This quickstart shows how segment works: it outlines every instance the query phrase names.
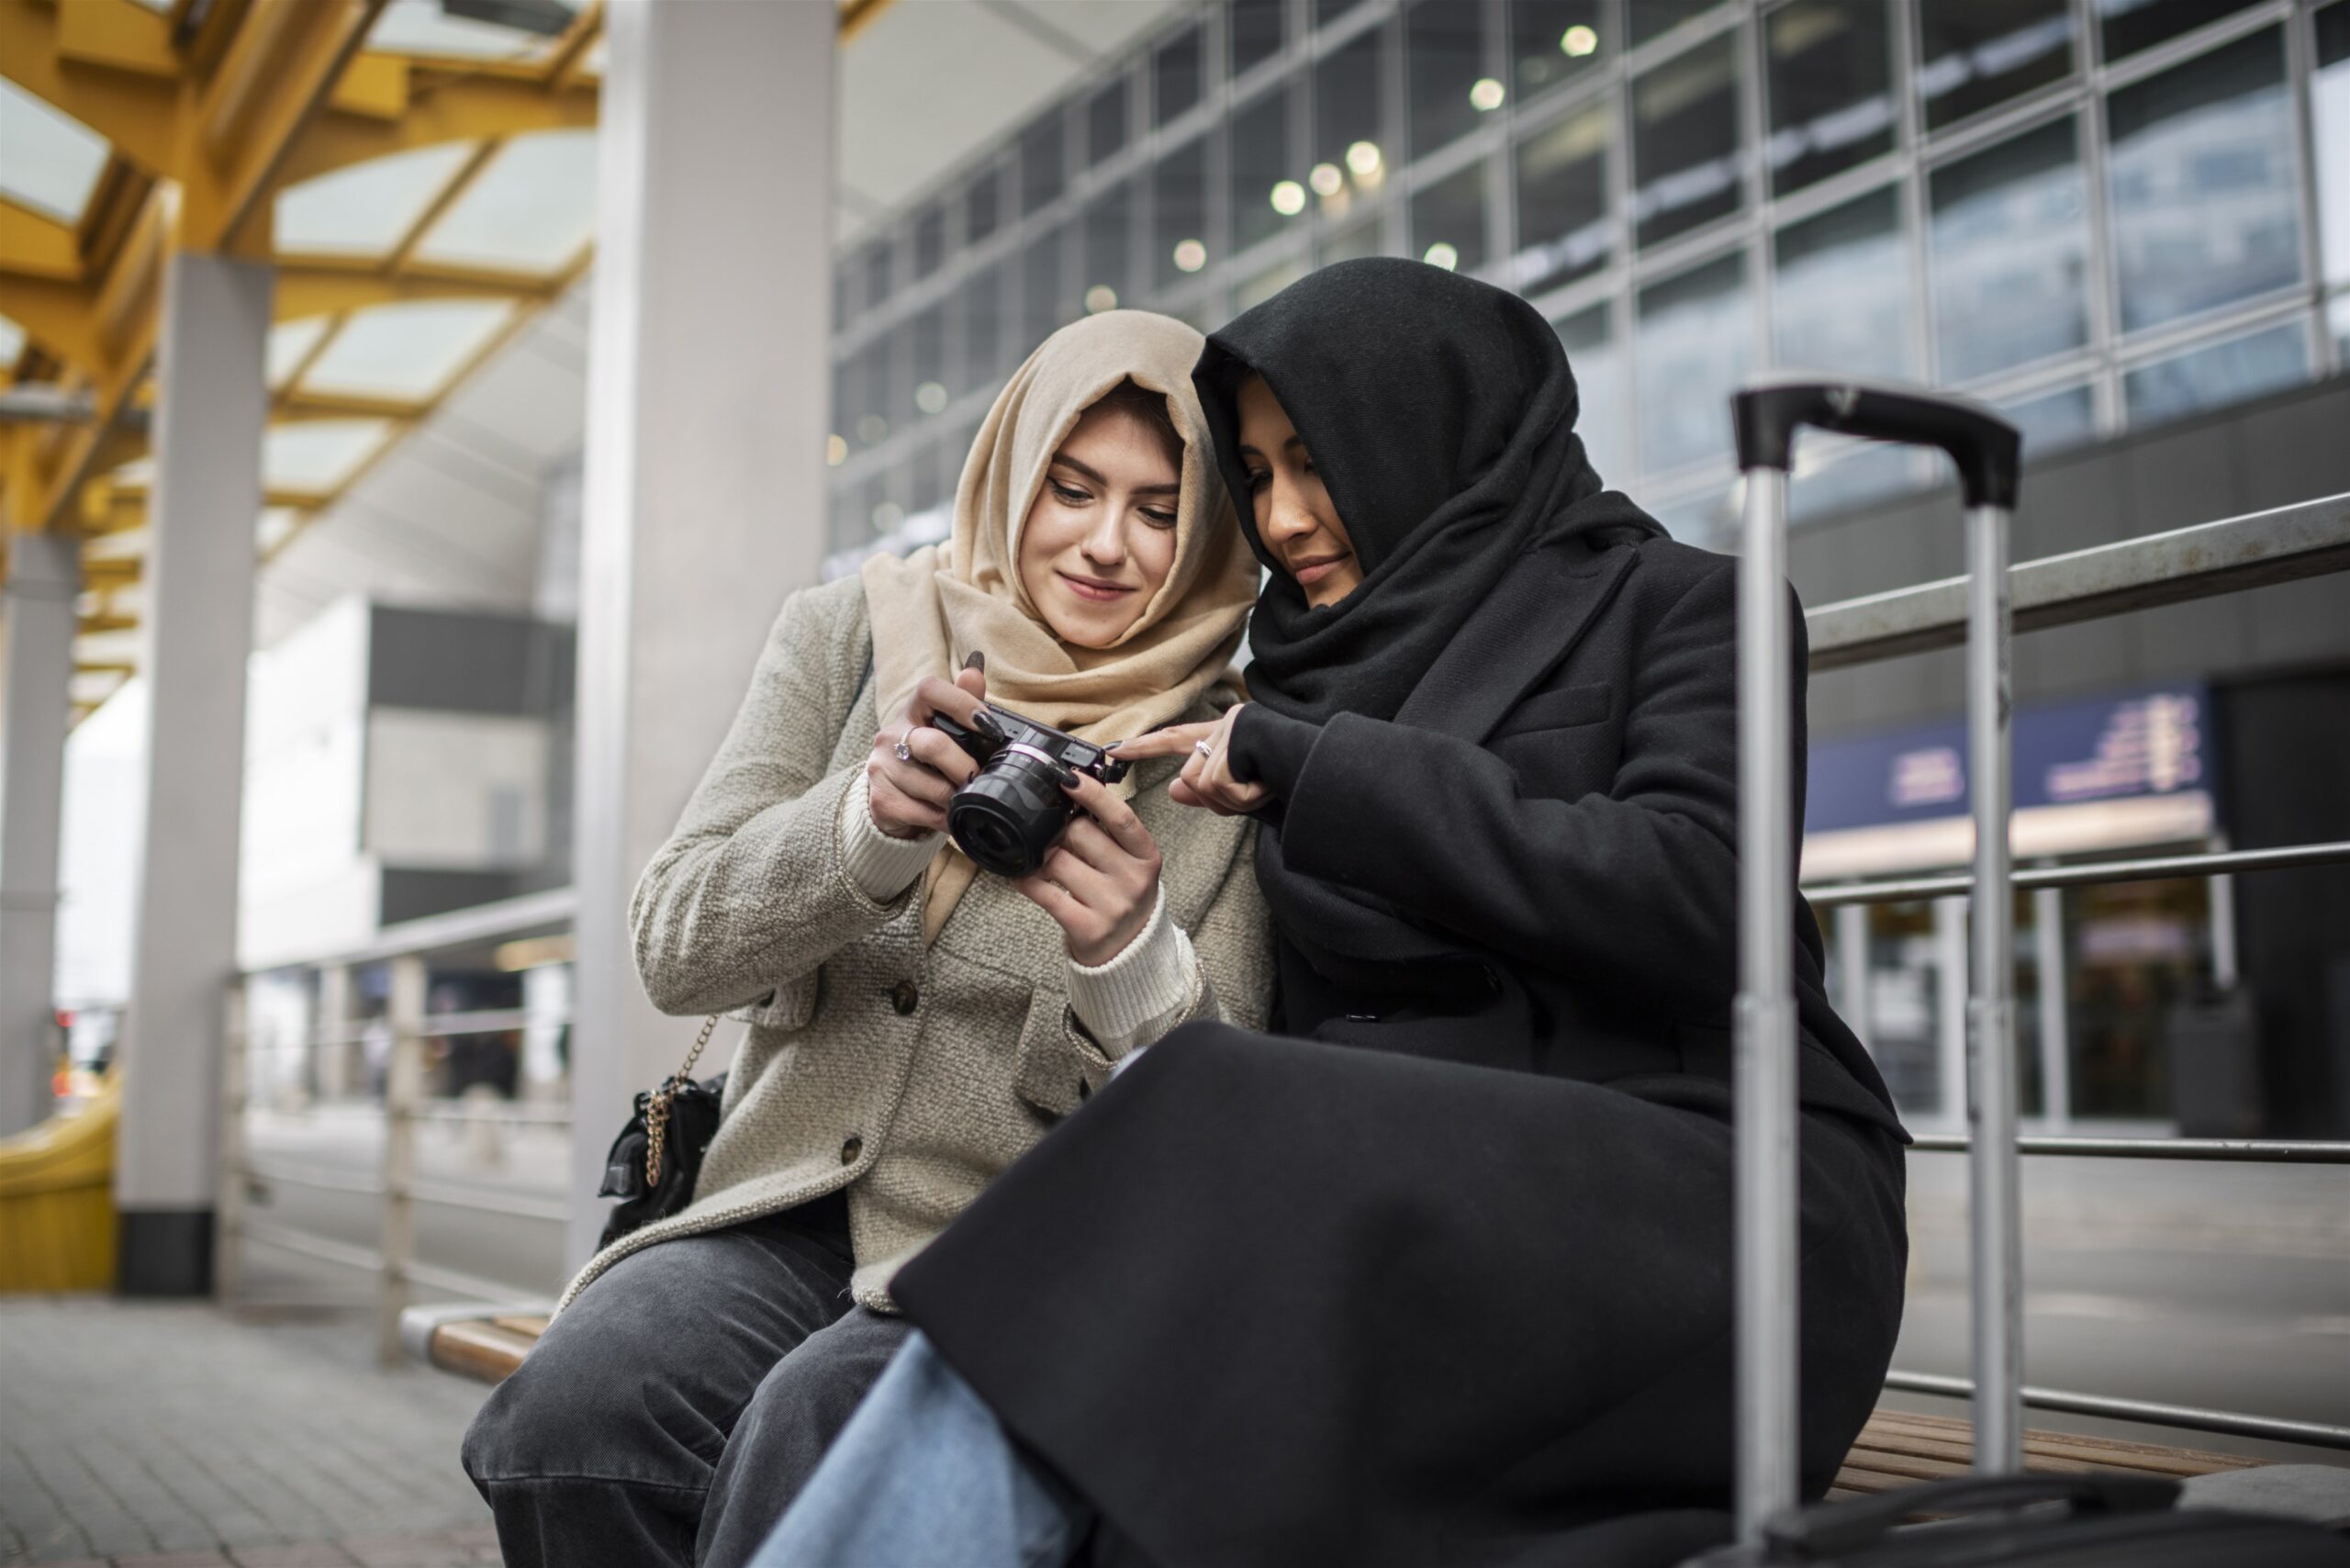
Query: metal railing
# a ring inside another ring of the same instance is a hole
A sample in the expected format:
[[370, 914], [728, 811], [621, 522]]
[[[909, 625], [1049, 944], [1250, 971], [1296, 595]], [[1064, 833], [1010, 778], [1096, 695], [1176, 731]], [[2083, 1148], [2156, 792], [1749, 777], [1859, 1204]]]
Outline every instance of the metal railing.
[[[2350, 492], [2012, 566], [2009, 570], [2013, 630], [2020, 633], [2350, 570]], [[1822, 606], [1807, 612], [1811, 670], [1843, 668], [1964, 644], [1967, 580], [1960, 577]], [[2018, 890], [2255, 872], [2350, 861], [2350, 841], [2030, 867], [2014, 870], [2008, 880]], [[2021, 1137], [2015, 1146], [2024, 1155], [2350, 1166], [2350, 1142], [2148, 1137]], [[2026, 1406], [2350, 1450], [2349, 1427], [2028, 1386], [2020, 1391]], [[1975, 879], [1962, 873], [1829, 882], [1803, 888], [1806, 898], [1822, 907], [1969, 896]], [[1975, 1384], [1968, 1379], [1894, 1369], [1885, 1386], [1905, 1392], [1971, 1398]], [[1965, 1152], [1972, 1143], [1964, 1135], [1921, 1135], [1912, 1147], [1927, 1152]]]
[[[431, 1040], [561, 1024], [566, 1020], [520, 1008], [431, 1014], [427, 1007], [430, 957], [568, 926], [576, 903], [568, 889], [394, 925], [361, 946], [302, 956], [262, 972], [310, 969], [321, 975], [320, 1019], [294, 1044], [304, 1053], [381, 1040], [384, 1047], [380, 1154], [372, 1175], [291, 1159], [254, 1158], [247, 1137], [253, 1061], [249, 975], [231, 987], [228, 1002], [216, 1245], [217, 1291], [225, 1301], [244, 1295], [243, 1248], [249, 1243], [373, 1277], [379, 1356], [389, 1365], [402, 1358], [398, 1323], [417, 1287], [487, 1301], [512, 1300], [528, 1293], [520, 1286], [423, 1263], [417, 1254], [416, 1215], [420, 1205], [562, 1225], [569, 1210], [560, 1195], [491, 1193], [419, 1176], [418, 1129], [423, 1125], [502, 1123], [558, 1130], [572, 1125], [568, 1106], [520, 1103], [487, 1105], [432, 1100], [425, 1094], [426, 1048]], [[378, 1199], [375, 1245], [366, 1246], [252, 1214], [254, 1184]], [[352, 1026], [350, 975], [366, 965], [382, 965], [389, 971], [386, 1013], [364, 1027]], [[279, 1107], [280, 1116], [303, 1114]]]

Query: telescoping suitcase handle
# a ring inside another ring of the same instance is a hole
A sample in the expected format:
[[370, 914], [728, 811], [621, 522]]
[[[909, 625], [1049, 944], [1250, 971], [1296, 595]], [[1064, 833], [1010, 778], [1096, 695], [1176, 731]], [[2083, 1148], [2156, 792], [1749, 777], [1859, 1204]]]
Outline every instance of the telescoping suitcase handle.
[[1975, 401], [1882, 384], [1783, 375], [1752, 382], [1732, 398], [1739, 460], [1745, 477], [1744, 542], [1739, 579], [1740, 987], [1735, 1020], [1738, 1515], [1740, 1541], [1759, 1546], [1768, 1520], [1796, 1504], [1798, 1476], [1796, 1030], [1792, 950], [1796, 876], [1791, 783], [1790, 596], [1786, 589], [1786, 495], [1796, 429], [1804, 425], [1944, 450], [1958, 466], [1967, 507], [1969, 576], [1968, 715], [1975, 849], [1969, 1028], [1970, 1203], [1977, 1468], [1989, 1473], [2016, 1469], [2021, 1461], [2020, 1245], [2016, 1179], [2011, 925], [2009, 887], [2009, 746], [2008, 530], [2017, 488], [2020, 440], [2013, 426]]

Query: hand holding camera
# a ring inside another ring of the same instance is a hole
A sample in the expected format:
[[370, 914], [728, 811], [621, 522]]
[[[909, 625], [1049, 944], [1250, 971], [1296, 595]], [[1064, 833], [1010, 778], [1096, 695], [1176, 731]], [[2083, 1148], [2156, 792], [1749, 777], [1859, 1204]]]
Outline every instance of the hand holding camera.
[[977, 654], [952, 683], [933, 678], [920, 684], [901, 721], [878, 734], [868, 767], [868, 795], [874, 820], [882, 831], [902, 838], [944, 830], [978, 866], [1005, 877], [1064, 928], [1069, 958], [1097, 967], [1122, 952], [1148, 921], [1157, 900], [1161, 860], [1155, 842], [1130, 806], [1110, 791], [1128, 769], [1103, 748], [985, 701], [984, 661]]
[[876, 735], [867, 767], [869, 810], [874, 824], [888, 836], [907, 839], [947, 829], [946, 812], [954, 792], [979, 773], [978, 762], [932, 724], [942, 714], [968, 726], [980, 722], [986, 687], [983, 661], [976, 656], [951, 682], [935, 677], [923, 679], [903, 711]]

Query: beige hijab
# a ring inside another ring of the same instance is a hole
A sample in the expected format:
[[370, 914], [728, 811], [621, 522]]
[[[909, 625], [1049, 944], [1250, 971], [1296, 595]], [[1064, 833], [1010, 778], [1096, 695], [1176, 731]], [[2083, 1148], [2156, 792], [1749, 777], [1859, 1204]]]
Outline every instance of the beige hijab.
[[[951, 539], [902, 558], [878, 555], [865, 563], [862, 578], [873, 632], [876, 696], [885, 722], [902, 710], [922, 678], [951, 675], [972, 650], [985, 653], [988, 700], [1090, 741], [1120, 740], [1175, 721], [1227, 672], [1256, 590], [1256, 571], [1216, 467], [1212, 441], [1190, 376], [1205, 341], [1192, 327], [1151, 312], [1115, 310], [1086, 318], [1054, 333], [1015, 372], [978, 431], [958, 485]], [[1054, 635], [1022, 585], [1017, 566], [1021, 532], [1055, 454], [1093, 402], [1126, 379], [1166, 397], [1173, 424], [1184, 442], [1173, 565], [1163, 585], [1115, 645], [1102, 649], [1074, 647]], [[926, 880], [923, 918], [924, 941], [933, 940], [977, 870], [952, 847], [934, 861]]]

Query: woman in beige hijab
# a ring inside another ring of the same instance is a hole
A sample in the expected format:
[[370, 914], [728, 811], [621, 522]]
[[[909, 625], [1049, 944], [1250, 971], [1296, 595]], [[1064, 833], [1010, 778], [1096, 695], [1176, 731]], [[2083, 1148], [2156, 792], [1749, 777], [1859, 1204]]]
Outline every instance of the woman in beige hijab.
[[484, 1407], [465, 1440], [464, 1464], [494, 1510], [507, 1562], [733, 1566], [747, 1561], [904, 1333], [887, 1294], [893, 1271], [1136, 1050], [1194, 1018], [1261, 1027], [1270, 981], [1268, 937], [1249, 853], [1250, 821], [1178, 808], [1167, 797], [1177, 759], [1144, 763], [1113, 788], [1081, 776], [1069, 790], [1079, 812], [1035, 875], [1012, 881], [979, 870], [944, 837], [946, 804], [978, 769], [930, 721], [980, 723], [981, 700], [1099, 744], [1212, 716], [1234, 698], [1228, 669], [1256, 585], [1190, 375], [1203, 340], [1172, 319], [1122, 310], [1056, 332], [1014, 375], [979, 431], [957, 490], [951, 540], [787, 600], [729, 736], [637, 889], [632, 912], [640, 974], [654, 1002], [674, 1015], [726, 1013], [747, 1023], [691, 1205], [608, 1245], [572, 1283], [546, 1336]]

